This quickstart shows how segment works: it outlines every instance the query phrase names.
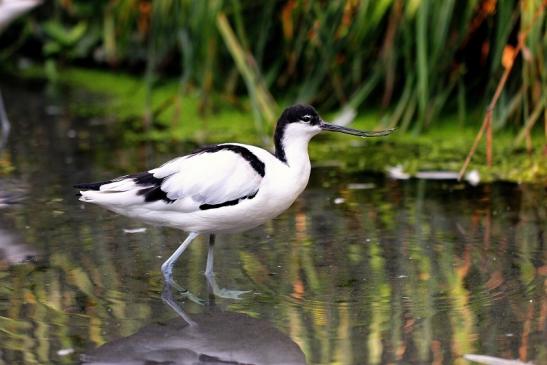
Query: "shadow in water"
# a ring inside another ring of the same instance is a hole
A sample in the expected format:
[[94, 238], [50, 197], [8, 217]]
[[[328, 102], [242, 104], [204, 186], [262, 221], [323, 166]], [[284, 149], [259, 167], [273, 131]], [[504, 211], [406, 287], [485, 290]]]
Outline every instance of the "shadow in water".
[[11, 266], [33, 260], [38, 256], [38, 251], [24, 242], [21, 236], [17, 232], [11, 231], [1, 226], [0, 227], [0, 267], [7, 266]]
[[2, 210], [2, 214], [0, 217], [0, 268], [12, 266], [36, 259], [39, 251], [31, 245], [27, 244], [22, 235], [13, 227], [14, 225], [5, 218], [6, 211], [17, 206], [23, 200], [25, 195], [22, 183], [17, 181], [14, 182], [6, 179], [0, 179], [0, 210]]
[[173, 288], [169, 285], [165, 285], [162, 295], [163, 301], [178, 314], [178, 317], [143, 327], [131, 336], [110, 342], [82, 356], [84, 364], [231, 364], [306, 364], [305, 356], [296, 343], [266, 320], [256, 319], [244, 314], [222, 310], [214, 304], [214, 296], [210, 291], [208, 312], [189, 316], [173, 296]]

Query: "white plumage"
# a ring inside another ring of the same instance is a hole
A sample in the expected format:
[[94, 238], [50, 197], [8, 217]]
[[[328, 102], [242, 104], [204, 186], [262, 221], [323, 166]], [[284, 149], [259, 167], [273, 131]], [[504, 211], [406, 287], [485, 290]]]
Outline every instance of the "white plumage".
[[275, 154], [254, 146], [232, 143], [207, 147], [189, 155], [177, 158], [144, 173], [129, 175], [105, 182], [76, 185], [80, 190], [82, 201], [98, 204], [115, 212], [150, 223], [177, 228], [191, 233], [177, 250], [161, 267], [166, 280], [171, 281], [173, 264], [194, 238], [200, 234], [210, 234], [210, 242], [206, 273], [212, 275], [214, 234], [242, 231], [258, 226], [275, 217], [288, 208], [306, 187], [310, 173], [310, 164], [307, 148], [311, 138], [323, 130], [342, 132], [365, 137], [386, 135], [393, 131], [365, 132], [325, 123], [311, 106], [298, 105], [285, 109], [277, 124], [275, 134]]
[[[278, 215], [289, 207], [306, 185], [309, 177], [309, 165], [298, 178], [292, 174], [292, 170], [267, 151], [253, 146], [237, 144], [229, 144], [246, 148], [267, 163], [264, 178], [239, 154], [230, 150], [221, 150], [211, 153], [203, 152], [177, 158], [166, 163], [160, 167], [147, 171], [156, 179], [162, 180], [158, 187], [170, 201], [160, 199], [147, 202], [139, 192], [145, 189], [154, 188], [155, 184], [138, 184], [132, 175], [127, 175], [100, 186], [98, 190], [81, 190], [81, 200], [103, 206], [117, 213], [158, 225], [168, 226], [201, 234], [236, 232], [255, 227]], [[277, 184], [284, 195], [272, 195], [269, 189], [264, 189], [265, 186], [273, 186]], [[202, 209], [204, 205], [219, 205], [237, 201], [235, 205], [223, 205], [217, 208]]]
[[166, 192], [169, 199], [187, 199], [198, 204], [193, 206], [192, 210], [198, 209], [200, 204], [217, 204], [255, 194], [259, 188], [262, 178], [238, 153], [228, 150], [222, 150], [215, 153], [204, 153], [176, 159], [167, 163], [161, 167], [149, 171], [157, 178], [165, 178], [161, 188]]

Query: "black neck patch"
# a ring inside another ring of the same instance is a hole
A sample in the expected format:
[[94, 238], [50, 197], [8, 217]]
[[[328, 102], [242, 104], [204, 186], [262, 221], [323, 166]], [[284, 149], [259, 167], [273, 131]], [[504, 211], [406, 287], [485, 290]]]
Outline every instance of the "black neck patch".
[[208, 146], [201, 148], [193, 152], [192, 155], [204, 153], [213, 153], [226, 150], [231, 151], [238, 154], [247, 161], [250, 165], [261, 177], [265, 177], [265, 166], [264, 162], [260, 160], [257, 156], [248, 149], [242, 146], [230, 144], [224, 144], [218, 145]]
[[283, 144], [283, 140], [286, 124], [287, 123], [280, 124], [281, 119], [280, 119], [277, 124], [274, 136], [275, 152], [275, 156], [281, 161], [285, 163], [287, 162], [286, 157], [286, 156]]

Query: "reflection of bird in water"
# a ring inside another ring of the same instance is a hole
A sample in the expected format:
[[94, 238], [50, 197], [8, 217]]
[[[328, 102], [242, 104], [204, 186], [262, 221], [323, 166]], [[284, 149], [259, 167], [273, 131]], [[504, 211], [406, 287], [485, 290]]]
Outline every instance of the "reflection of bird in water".
[[255, 319], [243, 314], [212, 309], [209, 313], [187, 316], [172, 298], [170, 288], [166, 286], [163, 298], [182, 318], [147, 326], [130, 336], [106, 344], [82, 356], [83, 364], [192, 364], [287, 364], [306, 364], [305, 356], [296, 343], [265, 320]]
[[18, 264], [34, 259], [37, 255], [37, 251], [30, 246], [28, 246], [20, 236], [14, 232], [0, 227], [0, 267]]
[[[21, 236], [11, 229], [8, 229], [8, 224], [0, 220], [0, 267], [7, 265], [8, 266], [25, 262], [35, 258], [38, 252], [30, 246], [26, 244]], [[18, 181], [11, 181], [8, 179], [2, 179], [0, 182], [0, 209], [9, 208], [14, 206], [21, 202], [24, 198], [25, 192], [23, 183]]]
[[210, 234], [210, 242], [205, 275], [211, 275], [213, 271], [213, 248], [215, 234], [243, 231], [256, 227], [279, 215], [291, 205], [307, 185], [310, 173], [310, 162], [307, 149], [310, 139], [322, 131], [335, 131], [363, 137], [388, 135], [392, 130], [373, 132], [360, 131], [327, 123], [322, 120], [313, 107], [304, 105], [295, 105], [285, 110], [278, 121], [274, 135], [275, 154], [254, 146], [232, 143], [205, 147], [189, 155], [177, 158], [155, 169], [102, 182], [76, 185], [81, 191], [81, 200], [103, 206], [117, 213], [155, 224], [174, 227], [190, 233], [188, 237], [162, 266], [162, 272], [167, 282], [172, 282], [172, 265], [191, 242], [200, 234]]
[[16, 179], [6, 178], [0, 178], [0, 209], [12, 207], [20, 203], [24, 200], [26, 192], [28, 188], [24, 182]]
[[[14, 20], [42, 2], [40, 0], [0, 0], [0, 33]], [[1, 91], [0, 94], [0, 124], [2, 131], [2, 139], [0, 143], [0, 146], [4, 146], [10, 131], [10, 124], [5, 109]]]

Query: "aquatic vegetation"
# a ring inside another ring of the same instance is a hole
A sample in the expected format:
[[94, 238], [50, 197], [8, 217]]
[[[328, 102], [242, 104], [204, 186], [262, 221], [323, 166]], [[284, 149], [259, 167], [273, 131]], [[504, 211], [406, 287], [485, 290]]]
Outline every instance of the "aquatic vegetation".
[[[333, 1], [309, 1], [293, 0], [257, 3], [253, 1], [128, 0], [111, 2], [74, 0], [58, 0], [43, 5], [19, 25], [26, 30], [22, 40], [16, 37], [17, 26], [2, 37], [6, 57], [14, 52], [10, 45], [15, 43], [20, 55], [56, 65], [55, 70], [77, 62], [116, 70], [125, 69], [144, 75], [145, 99], [145, 122], [150, 125], [154, 116], [150, 103], [163, 77], [178, 78], [178, 86], [170, 96], [180, 114], [182, 96], [192, 90], [196, 91], [200, 113], [210, 113], [219, 105], [219, 98], [237, 103], [243, 95], [254, 112], [255, 121], [270, 123], [277, 113], [275, 100], [282, 104], [300, 101], [322, 106], [323, 111], [338, 109], [347, 104], [356, 109], [372, 105], [383, 107], [383, 124], [417, 132], [436, 126], [440, 116], [448, 112], [459, 115], [459, 123], [477, 125], [468, 116], [469, 110], [483, 109], [493, 94], [498, 80], [510, 62], [515, 65], [494, 111], [493, 128], [521, 129], [520, 143], [527, 136], [545, 111], [547, 72], [545, 68], [546, 26], [545, 3], [541, 0], [503, 1], [492, 0], [454, 1], [351, 0]], [[40, 54], [32, 45], [41, 44], [44, 49]], [[512, 58], [521, 48], [522, 52], [516, 60]]]
[[[309, 188], [284, 216], [245, 234], [224, 236], [217, 244], [223, 258], [217, 267], [217, 276], [228, 287], [253, 291], [241, 301], [217, 301], [217, 306], [278, 330], [298, 346], [309, 363], [375, 364], [388, 363], [465, 363], [464, 354], [480, 354], [538, 364], [545, 363], [545, 280], [547, 273], [544, 256], [546, 210], [544, 185], [502, 183], [471, 185], [456, 182], [419, 180], [399, 181], [364, 172], [371, 164], [422, 156], [447, 164], [476, 131], [456, 128], [449, 119], [444, 128], [416, 136], [401, 134], [389, 143], [348, 143], [347, 138], [333, 138], [313, 144], [329, 168], [314, 166]], [[4, 156], [26, 199], [1, 212], [0, 228], [14, 240], [4, 240], [0, 255], [0, 364], [73, 364], [93, 348], [135, 335], [147, 339], [147, 328], [172, 322], [177, 316], [161, 301], [162, 279], [158, 267], [181, 239], [179, 231], [150, 227], [143, 233], [127, 234], [142, 227], [131, 220], [80, 205], [69, 186], [81, 180], [94, 180], [148, 168], [195, 147], [194, 138], [171, 141], [161, 124], [170, 122], [160, 114], [148, 133], [133, 118], [117, 119], [111, 113], [132, 100], [98, 92], [101, 84], [115, 93], [115, 76], [73, 71], [70, 77], [95, 80], [96, 93], [72, 86], [61, 98], [49, 97], [21, 83], [6, 89], [11, 114], [22, 128], [14, 128]], [[201, 272], [206, 259], [207, 242], [198, 240], [185, 257], [175, 279], [197, 296], [205, 297], [208, 285]], [[248, 124], [247, 138], [258, 139], [250, 115], [227, 105], [219, 115], [226, 129]], [[190, 315], [206, 316], [212, 308], [175, 298]], [[29, 245], [38, 256], [19, 265], [6, 258], [14, 249], [27, 256]], [[356, 119], [356, 127], [375, 126], [379, 112], [373, 111]], [[195, 118], [185, 126], [198, 135], [203, 123], [195, 106]], [[221, 128], [210, 126], [215, 132], [201, 137], [209, 141], [223, 136]], [[128, 76], [129, 86], [120, 86], [128, 96], [139, 93]], [[79, 115], [79, 108], [85, 108], [86, 116]], [[231, 112], [233, 119], [222, 119]]]
[[[156, 88], [151, 103], [155, 122], [147, 129], [143, 127], [142, 116], [145, 111], [146, 92], [139, 78], [125, 74], [115, 74], [94, 70], [70, 68], [63, 72], [59, 80], [74, 90], [80, 90], [66, 102], [70, 112], [76, 116], [86, 118], [96, 117], [112, 121], [107, 128], [101, 129], [102, 134], [122, 141], [126, 147], [146, 142], [154, 142], [158, 148], [164, 151], [172, 151], [177, 142], [184, 142], [192, 146], [230, 141], [262, 145], [266, 147], [272, 147], [271, 130], [267, 127], [261, 132], [257, 130], [252, 114], [227, 102], [220, 102], [216, 114], [203, 116], [199, 111], [199, 97], [194, 94], [187, 94], [178, 100], [183, 113], [178, 114], [176, 105], [165, 101], [171, 100], [177, 88], [176, 81], [166, 82]], [[310, 143], [311, 158], [322, 164], [335, 164], [344, 171], [353, 172], [366, 170], [384, 172], [388, 166], [401, 165], [407, 173], [432, 170], [459, 171], [477, 131], [470, 125], [460, 125], [455, 117], [438, 118], [436, 127], [419, 134], [396, 132], [387, 139], [379, 141], [369, 139], [348, 141], [337, 136], [320, 136], [319, 138], [328, 138], [328, 142]], [[489, 167], [484, 164], [473, 164], [472, 169], [478, 170], [482, 181], [505, 180], [517, 182], [547, 183], [547, 162], [543, 150], [544, 138], [536, 133], [529, 138], [530, 150], [513, 144], [514, 136], [512, 130], [497, 131], [496, 142], [493, 146], [493, 166]], [[357, 115], [353, 125], [357, 128], [371, 129], [377, 126], [383, 112], [373, 109]], [[486, 147], [480, 144], [475, 155], [477, 160], [486, 161]], [[44, 76], [39, 69], [30, 69], [23, 74], [30, 78]], [[335, 115], [326, 114], [327, 119], [331, 120]], [[243, 100], [243, 105], [249, 104]]]

